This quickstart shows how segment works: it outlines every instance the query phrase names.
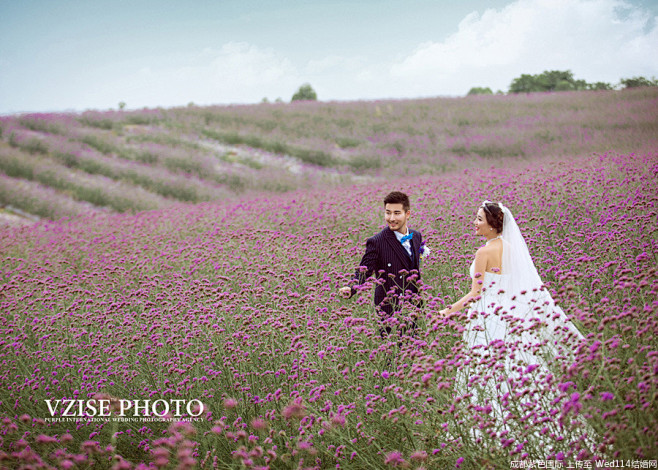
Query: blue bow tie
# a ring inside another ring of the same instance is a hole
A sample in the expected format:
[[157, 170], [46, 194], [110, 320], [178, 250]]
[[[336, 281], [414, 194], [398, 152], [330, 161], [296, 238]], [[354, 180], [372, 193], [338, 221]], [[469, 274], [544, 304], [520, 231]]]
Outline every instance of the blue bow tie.
[[409, 240], [411, 240], [413, 238], [413, 234], [411, 231], [409, 234], [402, 237], [400, 241], [402, 244]]

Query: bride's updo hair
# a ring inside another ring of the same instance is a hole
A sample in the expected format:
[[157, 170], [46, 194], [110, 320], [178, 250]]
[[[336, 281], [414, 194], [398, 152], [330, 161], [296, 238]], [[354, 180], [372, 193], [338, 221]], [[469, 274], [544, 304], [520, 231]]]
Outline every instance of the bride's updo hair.
[[489, 202], [487, 201], [481, 206], [485, 214], [487, 222], [497, 233], [501, 233], [503, 229], [503, 223], [504, 215], [499, 203]]

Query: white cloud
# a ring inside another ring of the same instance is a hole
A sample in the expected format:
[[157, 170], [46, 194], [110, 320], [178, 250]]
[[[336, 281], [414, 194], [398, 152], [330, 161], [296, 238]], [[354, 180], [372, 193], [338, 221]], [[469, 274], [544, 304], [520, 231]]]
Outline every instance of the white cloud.
[[319, 59], [310, 60], [305, 68], [305, 73], [309, 75], [316, 75], [320, 76], [327, 73], [331, 74], [352, 76], [352, 74], [358, 73], [365, 66], [366, 60], [360, 57], [345, 57], [337, 55], [332, 55]]
[[262, 50], [255, 46], [244, 43], [236, 43], [232, 42], [224, 45], [209, 66], [210, 76], [226, 86], [230, 95], [242, 96], [244, 92], [248, 92], [255, 87], [268, 86], [281, 80], [285, 80], [298, 74], [288, 59], [279, 57], [272, 49]]
[[435, 94], [463, 94], [472, 86], [489, 86], [493, 89], [507, 89], [512, 79], [523, 73], [539, 73], [545, 70], [571, 70], [576, 78], [592, 81], [607, 81], [616, 84], [620, 78], [635, 75], [651, 76], [658, 74], [658, 30], [655, 19], [628, 4], [618, 0], [518, 0], [499, 10], [488, 9], [481, 14], [474, 12], [465, 17], [459, 25], [458, 31], [441, 42], [429, 42], [421, 44], [407, 57], [391, 66], [390, 73], [408, 87], [408, 94], [430, 95]]
[[264, 49], [242, 42], [228, 42], [219, 49], [206, 48], [184, 65], [174, 64], [165, 69], [152, 67], [143, 67], [127, 80], [117, 80], [113, 85], [114, 90], [122, 90], [129, 107], [183, 105], [189, 102], [200, 104], [257, 102], [265, 96], [272, 100], [280, 96], [286, 101], [302, 82], [299, 73], [290, 61], [270, 49]]
[[[472, 86], [485, 86], [506, 91], [513, 79], [523, 73], [540, 73], [545, 70], [571, 70], [577, 79], [615, 83], [621, 79], [639, 75], [647, 77], [658, 76], [658, 20], [639, 8], [619, 0], [515, 0], [503, 8], [473, 12], [464, 17], [454, 32], [443, 39], [419, 44], [405, 56], [396, 51], [387, 57], [384, 52], [368, 53], [368, 41], [354, 43], [350, 53], [328, 50], [326, 55], [303, 60], [295, 49], [277, 50], [243, 42], [227, 42], [219, 47], [200, 49], [189, 54], [166, 55], [168, 63], [162, 63], [163, 52], [152, 57], [105, 63], [88, 71], [77, 69], [59, 73], [60, 80], [40, 86], [40, 74], [25, 74], [27, 80], [17, 73], [0, 73], [0, 96], [6, 108], [27, 109], [108, 108], [124, 100], [129, 108], [181, 106], [191, 102], [199, 104], [255, 103], [263, 98], [288, 100], [300, 85], [309, 82], [322, 100], [346, 100], [448, 95], [464, 95]], [[2, 57], [0, 65], [8, 65], [7, 57]], [[21, 93], [3, 90], [24, 89]]]

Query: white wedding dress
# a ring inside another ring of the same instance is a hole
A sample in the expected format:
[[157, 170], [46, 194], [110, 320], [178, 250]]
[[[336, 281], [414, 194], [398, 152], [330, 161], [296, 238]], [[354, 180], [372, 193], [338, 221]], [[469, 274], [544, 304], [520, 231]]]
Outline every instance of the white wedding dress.
[[[504, 217], [503, 232], [500, 237], [503, 244], [503, 255], [500, 273], [485, 272], [477, 278], [482, 281], [481, 297], [469, 308], [462, 338], [464, 362], [457, 376], [456, 393], [469, 400], [471, 417], [482, 426], [472, 430], [471, 435], [477, 439], [485, 432], [493, 437], [492, 430], [499, 441], [530, 424], [536, 429], [546, 428], [543, 433], [533, 432], [535, 449], [548, 449], [550, 430], [555, 430], [557, 426], [552, 426], [560, 409], [557, 385], [552, 379], [552, 368], [560, 366], [559, 362], [570, 364], [577, 349], [582, 343], [583, 336], [555, 302], [541, 281], [520, 231], [509, 210], [502, 206]], [[470, 276], [475, 279], [474, 261], [470, 268]]]
[[[478, 277], [482, 282], [483, 289], [479, 300], [470, 307], [467, 316], [469, 320], [463, 339], [469, 348], [489, 345], [492, 341], [499, 340], [504, 342], [520, 340], [523, 345], [531, 346], [545, 341], [544, 347], [555, 354], [563, 351], [566, 342], [572, 345], [574, 340], [583, 340], [583, 336], [562, 310], [554, 301], [546, 288], [539, 286], [528, 291], [519, 291], [514, 294], [508, 290], [512, 282], [509, 275], [502, 271], [499, 273], [485, 272], [483, 276]], [[541, 362], [527, 347], [523, 355], [529, 364], [537, 364]], [[470, 277], [475, 279], [474, 261], [470, 267]], [[503, 238], [504, 250], [508, 248]]]

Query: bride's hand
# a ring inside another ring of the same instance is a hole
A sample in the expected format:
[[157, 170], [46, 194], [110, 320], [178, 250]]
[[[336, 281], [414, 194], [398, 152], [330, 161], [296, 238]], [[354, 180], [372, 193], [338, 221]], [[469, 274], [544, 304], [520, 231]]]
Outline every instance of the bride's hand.
[[433, 322], [434, 323], [442, 323], [446, 320], [450, 318], [450, 315], [447, 315], [447, 313], [448, 309], [446, 308], [439, 311], [438, 314], [434, 315]]
[[445, 320], [453, 319], [454, 318], [459, 317], [460, 313], [459, 311], [455, 312], [449, 313], [450, 308], [445, 308], [438, 312], [441, 318]]

